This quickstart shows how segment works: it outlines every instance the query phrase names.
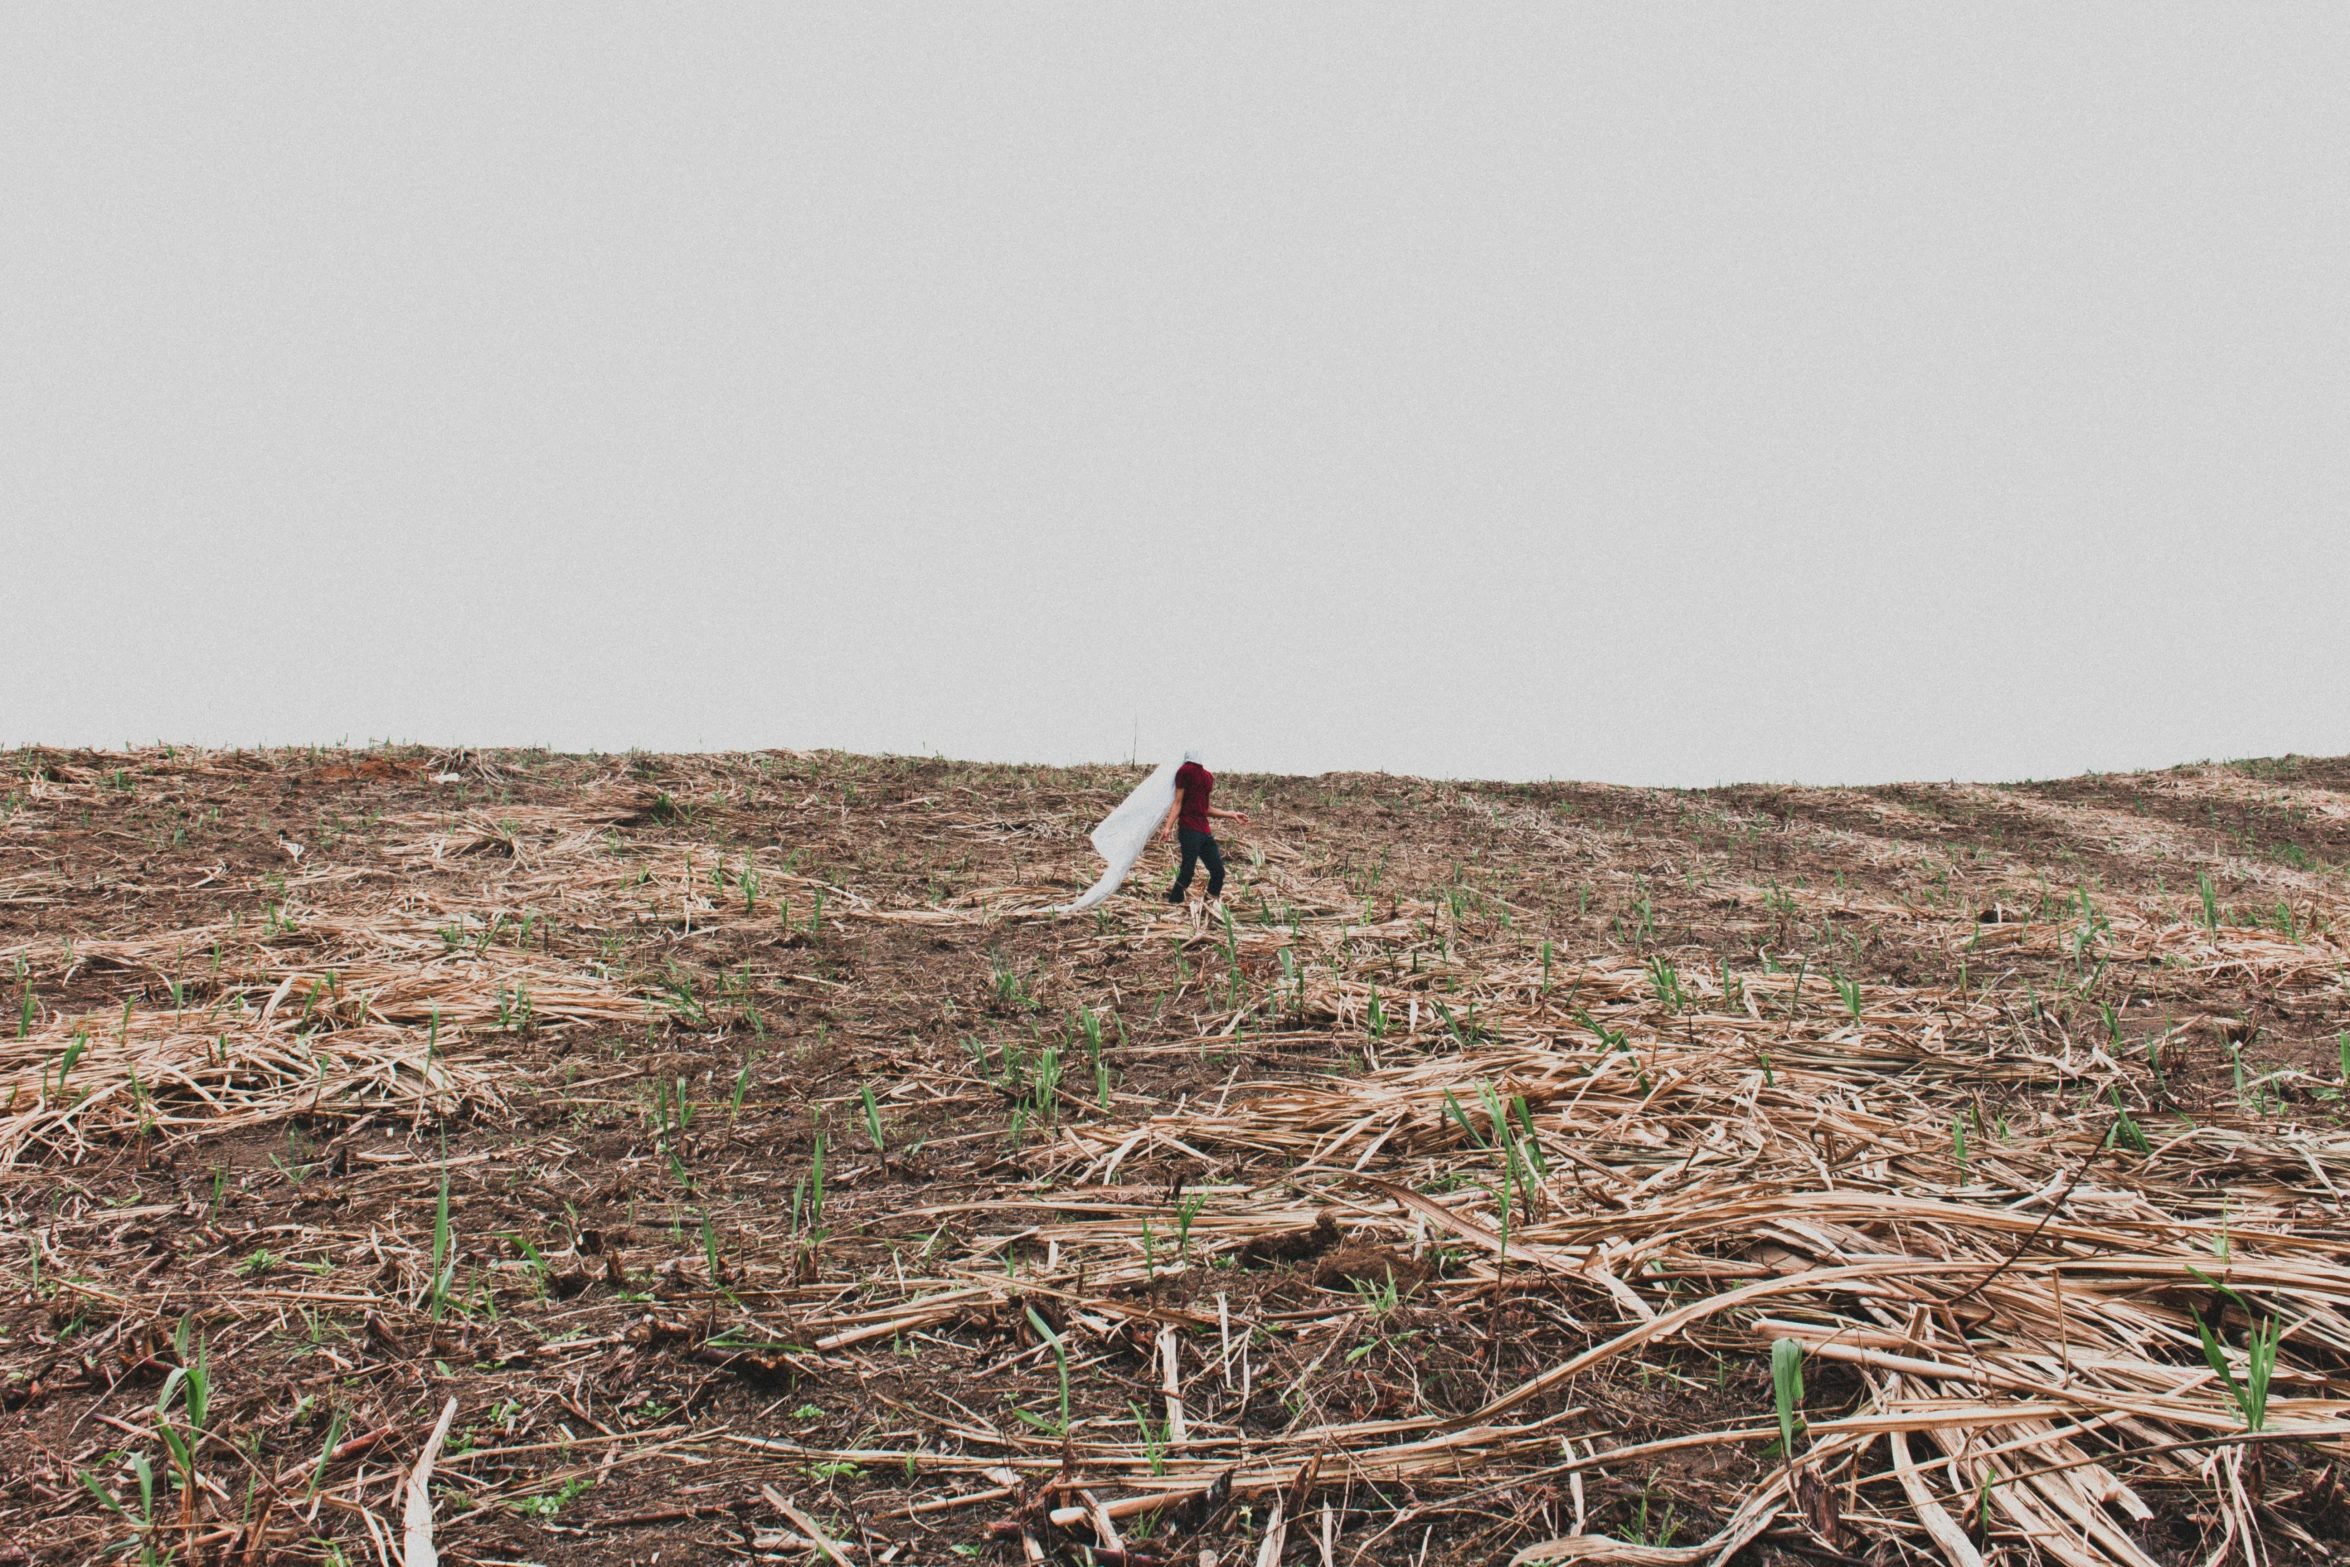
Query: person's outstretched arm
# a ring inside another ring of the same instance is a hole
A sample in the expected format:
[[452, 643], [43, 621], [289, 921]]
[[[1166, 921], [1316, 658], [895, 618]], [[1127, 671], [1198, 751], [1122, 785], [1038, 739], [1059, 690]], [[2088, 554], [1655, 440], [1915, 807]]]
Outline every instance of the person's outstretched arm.
[[1246, 812], [1210, 807], [1207, 813], [1211, 819], [1219, 818], [1232, 820], [1245, 825], [1251, 820]]

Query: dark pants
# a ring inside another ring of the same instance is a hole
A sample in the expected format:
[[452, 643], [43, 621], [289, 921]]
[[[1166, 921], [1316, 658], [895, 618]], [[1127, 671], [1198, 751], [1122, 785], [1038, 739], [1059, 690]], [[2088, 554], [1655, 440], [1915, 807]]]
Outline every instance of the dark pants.
[[1192, 879], [1196, 863], [1204, 861], [1209, 871], [1208, 896], [1212, 898], [1220, 895], [1225, 873], [1223, 860], [1217, 840], [1210, 833], [1179, 827], [1177, 836], [1181, 852], [1181, 866], [1170, 895], [1170, 901], [1179, 901], [1184, 895]]

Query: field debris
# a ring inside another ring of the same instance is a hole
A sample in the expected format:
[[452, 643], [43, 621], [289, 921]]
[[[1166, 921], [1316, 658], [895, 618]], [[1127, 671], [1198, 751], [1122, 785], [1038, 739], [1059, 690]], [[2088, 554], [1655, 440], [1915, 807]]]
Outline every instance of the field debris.
[[1054, 916], [1094, 875], [1085, 831], [1143, 770], [1014, 768], [802, 752], [627, 758], [411, 750], [226, 752], [162, 748], [119, 753], [7, 752], [0, 784], [0, 1393], [0, 1562], [725, 1562], [1465, 1563], [2051, 1563], [2074, 1567], [2339, 1561], [2350, 1538], [2350, 1013], [2350, 762], [2288, 759], [2021, 785], [1683, 791], [1225, 775], [1255, 820], [1230, 834], [1224, 903], [1163, 904], [1156, 860], [1098, 909]]

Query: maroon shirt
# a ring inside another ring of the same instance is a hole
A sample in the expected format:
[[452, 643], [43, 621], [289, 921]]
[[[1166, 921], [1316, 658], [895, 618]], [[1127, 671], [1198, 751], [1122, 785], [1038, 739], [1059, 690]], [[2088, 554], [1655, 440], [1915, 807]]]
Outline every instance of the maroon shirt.
[[1215, 777], [1197, 762], [1185, 762], [1177, 771], [1174, 781], [1181, 795], [1181, 807], [1178, 818], [1178, 828], [1207, 833], [1212, 831], [1208, 805]]

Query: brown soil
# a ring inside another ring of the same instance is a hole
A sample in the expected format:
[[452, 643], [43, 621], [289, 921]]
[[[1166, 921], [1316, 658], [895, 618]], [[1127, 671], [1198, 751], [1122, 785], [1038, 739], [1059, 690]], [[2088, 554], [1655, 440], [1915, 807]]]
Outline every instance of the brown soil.
[[[1088, 1523], [1055, 1523], [1063, 1350], [1072, 1420], [1138, 1451], [1164, 1437], [1163, 1342], [1181, 1341], [1187, 1415], [1245, 1445], [1306, 1425], [1465, 1412], [1622, 1329], [1621, 1306], [1596, 1282], [1495, 1275], [1290, 1182], [1291, 1153], [1227, 1141], [1188, 1150], [1147, 1137], [1112, 1168], [1066, 1151], [1174, 1108], [1220, 1111], [1270, 1087], [1393, 1069], [1466, 1042], [1433, 1011], [1384, 1036], [1291, 1002], [1284, 956], [1154, 900], [1168, 868], [1155, 858], [1098, 917], [1036, 917], [1095, 873], [1083, 835], [1138, 774], [784, 752], [725, 756], [19, 750], [0, 772], [0, 991], [9, 1035], [93, 1041], [67, 1077], [49, 1046], [0, 1066], [1, 1125], [57, 1102], [0, 1173], [0, 1561], [86, 1562], [142, 1536], [94, 1492], [140, 1514], [132, 1454], [154, 1469], [154, 1546], [180, 1562], [375, 1561], [367, 1516], [400, 1529], [399, 1482], [451, 1397], [457, 1410], [433, 1485], [442, 1558], [453, 1563], [811, 1560], [778, 1496], [859, 1562], [1020, 1561], [1022, 1529], [1057, 1560], [1110, 1559]], [[2350, 759], [2285, 759], [2018, 785], [1688, 790], [1225, 775], [1218, 799], [1255, 817], [1226, 836], [1232, 918], [1271, 927], [1305, 886], [1383, 930], [1443, 911], [1452, 962], [1557, 966], [1662, 957], [1690, 976], [1800, 972], [1880, 988], [1986, 997], [2014, 1027], [2110, 1053], [2146, 1119], [2237, 1113], [2241, 1071], [2279, 1125], [2339, 1134], [2343, 993], [2292, 965], [2095, 962], [2098, 909], [2199, 926], [2205, 877], [2224, 927], [2323, 952], [2344, 934]], [[1335, 1453], [1283, 1493], [1206, 1494], [1126, 1531], [1131, 1561], [1252, 1560], [1275, 1496], [1293, 1519], [1286, 1561], [1318, 1561], [1325, 1517], [1338, 1561], [1494, 1562], [1566, 1529], [1579, 1503], [1549, 1452], [1403, 1480], [1351, 1481]], [[1538, 1407], [1601, 1449], [1771, 1422], [1768, 1363], [1689, 1341], [1595, 1368]], [[1589, 1531], [1702, 1540], [1771, 1466], [1758, 1447], [1724, 1442], [1580, 1476]], [[161, 1079], [98, 1098], [111, 1042], [268, 1027], [272, 997], [306, 1056], [221, 1069], [211, 1106]], [[2274, 1445], [2264, 1458], [2266, 1548], [2284, 1560], [2340, 1559], [2342, 1469], [2318, 1449]], [[1746, 1549], [1791, 1561], [1934, 1559], [1923, 1534], [1788, 1526]], [[2139, 1543], [2160, 1562], [2202, 1561], [2220, 1538], [2207, 1491], [2157, 1488]], [[156, 1401], [201, 1345], [211, 1391], [192, 1487], [174, 1486]], [[1806, 1372], [1814, 1417], [1862, 1397], [1860, 1373], [1823, 1360]], [[1983, 1119], [2060, 1089], [2012, 1082], [1951, 1103]], [[434, 1023], [398, 1011], [399, 964], [432, 971]], [[2311, 1223], [2339, 1223], [2339, 1197], [2310, 1178]], [[435, 1226], [445, 1188], [450, 1237], [435, 1298]], [[1407, 1137], [1361, 1173], [1398, 1181]], [[2037, 934], [2087, 926], [2090, 954]]]

